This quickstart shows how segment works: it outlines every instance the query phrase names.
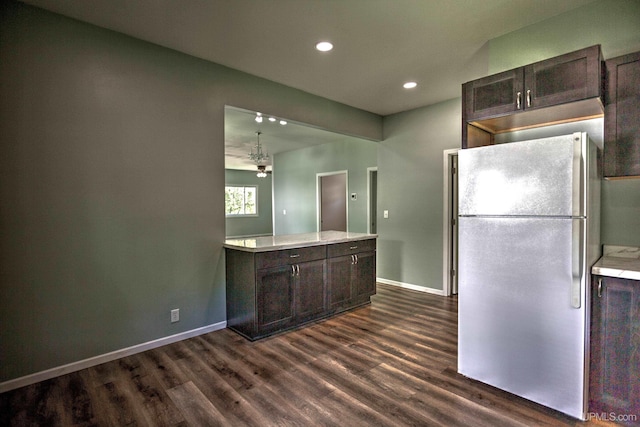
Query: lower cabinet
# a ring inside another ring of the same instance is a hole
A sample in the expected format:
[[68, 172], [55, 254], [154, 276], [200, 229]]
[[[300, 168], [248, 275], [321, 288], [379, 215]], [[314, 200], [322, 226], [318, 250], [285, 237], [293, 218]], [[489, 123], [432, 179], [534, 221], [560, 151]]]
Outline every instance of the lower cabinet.
[[589, 411], [591, 413], [621, 416], [620, 420], [626, 420], [628, 425], [640, 425], [640, 281], [608, 277], [594, 276], [592, 284], [590, 374]]
[[343, 243], [327, 246], [328, 266], [329, 298], [329, 311], [339, 312], [370, 301], [370, 296], [375, 294], [376, 263], [375, 250], [375, 240], [367, 240], [357, 242]]
[[265, 334], [285, 328], [312, 319], [325, 311], [325, 296], [326, 292], [325, 279], [325, 259], [257, 270], [256, 280], [257, 294], [257, 329], [259, 334]]
[[260, 338], [370, 302], [370, 296], [375, 294], [375, 239], [362, 241], [302, 248], [261, 252], [257, 253], [226, 248], [227, 327], [252, 340]]

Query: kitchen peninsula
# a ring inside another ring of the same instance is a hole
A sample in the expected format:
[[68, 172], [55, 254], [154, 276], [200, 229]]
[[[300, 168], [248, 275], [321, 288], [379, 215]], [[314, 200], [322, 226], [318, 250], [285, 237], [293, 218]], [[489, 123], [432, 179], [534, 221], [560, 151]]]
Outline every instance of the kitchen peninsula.
[[224, 244], [226, 259], [226, 289], [227, 327], [252, 340], [257, 339], [369, 303], [371, 295], [375, 294], [376, 266], [376, 235], [372, 234], [331, 231], [290, 235], [268, 236], [226, 240]]

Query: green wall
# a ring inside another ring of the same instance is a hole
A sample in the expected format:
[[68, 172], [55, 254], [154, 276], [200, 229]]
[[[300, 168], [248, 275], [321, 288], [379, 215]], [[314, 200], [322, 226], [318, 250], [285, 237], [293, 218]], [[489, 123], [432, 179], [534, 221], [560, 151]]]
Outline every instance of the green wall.
[[227, 217], [225, 222], [226, 230], [225, 235], [229, 237], [236, 237], [254, 235], [273, 235], [272, 206], [272, 184], [271, 173], [264, 178], [258, 178], [255, 171], [236, 170], [228, 169], [225, 172], [225, 184], [235, 186], [258, 186], [258, 216], [236, 217]]
[[[461, 137], [461, 107], [460, 98], [438, 104], [384, 117], [384, 139], [378, 150], [378, 219], [377, 275], [381, 278], [407, 284], [442, 290], [442, 275], [443, 173], [443, 150], [460, 147]], [[389, 218], [383, 218], [383, 210], [388, 210]]]
[[[348, 200], [348, 231], [353, 232], [367, 232], [367, 168], [377, 166], [377, 142], [347, 138], [344, 141], [313, 146], [308, 148], [281, 153], [274, 156], [274, 199], [275, 235], [317, 232], [317, 201], [316, 182], [318, 173], [348, 170], [348, 194], [357, 193], [357, 200]], [[282, 213], [286, 209], [286, 216]]]
[[600, 44], [605, 59], [611, 58], [635, 51], [640, 50], [640, 0], [600, 0], [572, 11], [491, 40], [489, 44], [489, 67], [488, 74], [493, 74], [590, 46]]
[[[5, 1], [0, 3], [0, 200], [0, 382], [224, 321], [226, 320], [223, 241], [225, 237], [224, 191], [224, 109], [226, 104], [263, 112], [343, 133], [376, 140], [381, 140], [381, 117], [142, 41], [18, 3]], [[170, 309], [180, 308], [180, 322], [170, 324]]]
[[[378, 207], [378, 278], [439, 290], [443, 289], [442, 276], [442, 214], [443, 208], [442, 179], [443, 150], [459, 148], [461, 140], [461, 99], [384, 117], [384, 139], [380, 147], [378, 159], [379, 198]], [[601, 44], [605, 59], [640, 50], [640, 2], [636, 0], [601, 0], [564, 14], [489, 41], [488, 48], [475, 57], [469, 66], [475, 70], [487, 65], [485, 76], [595, 44]], [[640, 246], [640, 179], [623, 181], [607, 181], [603, 182], [602, 243]], [[381, 218], [384, 209], [389, 210], [389, 219]]]

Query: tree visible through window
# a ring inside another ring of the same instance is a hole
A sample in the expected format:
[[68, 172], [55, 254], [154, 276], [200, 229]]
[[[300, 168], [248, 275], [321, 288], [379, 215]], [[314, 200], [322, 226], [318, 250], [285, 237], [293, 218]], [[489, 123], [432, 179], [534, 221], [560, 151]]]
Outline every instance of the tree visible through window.
[[257, 187], [253, 186], [225, 186], [225, 201], [226, 215], [230, 216], [251, 215], [257, 215]]

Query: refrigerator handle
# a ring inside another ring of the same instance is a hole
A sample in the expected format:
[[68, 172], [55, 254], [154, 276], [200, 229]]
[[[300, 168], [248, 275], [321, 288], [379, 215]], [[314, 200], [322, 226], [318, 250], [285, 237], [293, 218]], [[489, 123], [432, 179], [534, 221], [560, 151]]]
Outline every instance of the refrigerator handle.
[[585, 262], [586, 256], [585, 245], [586, 237], [584, 228], [585, 220], [583, 219], [574, 219], [572, 225], [573, 229], [572, 234], [572, 249], [572, 280], [570, 294], [571, 306], [576, 309], [580, 309], [582, 305], [582, 295], [584, 283], [588, 276], [585, 270]]

